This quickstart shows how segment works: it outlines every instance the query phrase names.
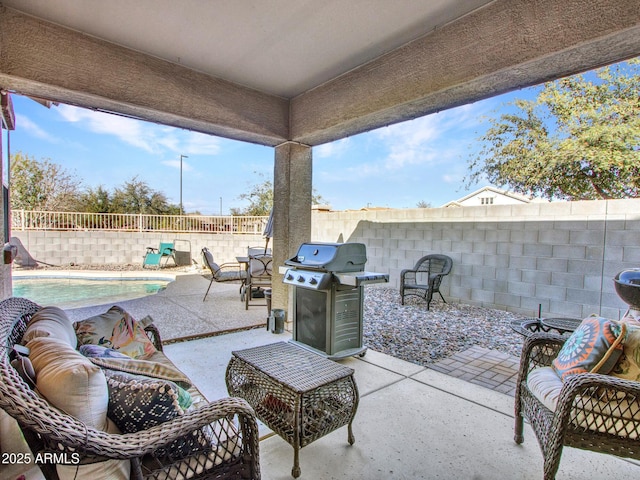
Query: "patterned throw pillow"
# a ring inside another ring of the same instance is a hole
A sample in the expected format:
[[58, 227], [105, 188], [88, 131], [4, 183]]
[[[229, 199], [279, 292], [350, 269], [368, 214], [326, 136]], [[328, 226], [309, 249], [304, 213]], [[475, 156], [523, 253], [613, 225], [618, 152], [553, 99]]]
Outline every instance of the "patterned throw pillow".
[[119, 306], [113, 306], [105, 313], [74, 323], [75, 331], [80, 345], [92, 344], [114, 349], [130, 357], [145, 359], [154, 354], [157, 350], [145, 333], [142, 324], [136, 321], [132, 316]]
[[569, 375], [588, 372], [608, 374], [614, 367], [623, 352], [623, 344], [626, 334], [626, 325], [595, 316], [584, 319], [579, 326], [564, 344], [557, 357], [553, 362], [552, 366], [564, 382]]
[[189, 394], [173, 382], [104, 369], [109, 392], [108, 417], [113, 421], [123, 433], [131, 433], [150, 428], [173, 419], [182, 414], [191, 403]]
[[[184, 414], [191, 405], [191, 399], [188, 392], [172, 382], [109, 370], [105, 370], [109, 392], [108, 416], [123, 433], [131, 433], [150, 428], [173, 419]], [[169, 457], [175, 459], [179, 459], [195, 453], [211, 445], [211, 439], [202, 435], [202, 431], [195, 431], [173, 441], [166, 447], [162, 448], [155, 452], [155, 456]]]
[[112, 348], [106, 347], [100, 345], [86, 344], [79, 347], [79, 352], [86, 357], [91, 358], [113, 358], [130, 359], [132, 358]]

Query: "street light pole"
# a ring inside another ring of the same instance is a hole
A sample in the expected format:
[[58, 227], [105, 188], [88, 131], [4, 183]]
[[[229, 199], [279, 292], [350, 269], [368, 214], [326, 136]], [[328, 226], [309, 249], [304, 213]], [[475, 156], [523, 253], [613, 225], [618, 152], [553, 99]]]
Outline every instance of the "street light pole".
[[183, 189], [182, 184], [183, 168], [183, 158], [188, 158], [188, 156], [180, 154], [180, 214], [182, 215], [184, 214], [183, 207], [183, 193], [182, 195]]

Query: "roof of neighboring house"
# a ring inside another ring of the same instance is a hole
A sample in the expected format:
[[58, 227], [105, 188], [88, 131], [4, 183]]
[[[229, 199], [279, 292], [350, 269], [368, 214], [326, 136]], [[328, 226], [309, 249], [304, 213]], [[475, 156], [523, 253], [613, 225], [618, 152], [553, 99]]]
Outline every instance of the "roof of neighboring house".
[[504, 190], [502, 190], [492, 186], [485, 186], [459, 199], [447, 203], [441, 206], [443, 207], [456, 206], [461, 206], [465, 201], [470, 199], [474, 197], [480, 196], [484, 193], [488, 192], [503, 196], [508, 197], [521, 203], [530, 203], [538, 200], [531, 197]]

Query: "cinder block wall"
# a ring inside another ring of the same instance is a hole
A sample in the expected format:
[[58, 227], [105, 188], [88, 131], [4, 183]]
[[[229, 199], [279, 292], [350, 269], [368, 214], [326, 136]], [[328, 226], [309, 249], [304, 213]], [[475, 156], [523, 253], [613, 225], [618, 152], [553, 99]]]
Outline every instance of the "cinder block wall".
[[[361, 242], [366, 244], [368, 257], [367, 270], [390, 274], [390, 286], [398, 289], [401, 270], [413, 266], [418, 259], [428, 253], [445, 253], [454, 259], [453, 273], [446, 278], [441, 291], [448, 300], [512, 311], [528, 316], [537, 316], [539, 305], [544, 316], [566, 316], [583, 318], [593, 313], [618, 319], [627, 308], [615, 293], [612, 279], [621, 269], [640, 266], [640, 199], [584, 202], [559, 202], [540, 204], [341, 212], [314, 212], [312, 218], [312, 240], [331, 242]], [[56, 231], [15, 231], [13, 241], [22, 244], [36, 260], [53, 264], [141, 264], [147, 246], [156, 246], [162, 241], [185, 240], [190, 242], [192, 257], [199, 263], [201, 247], [208, 246], [219, 263], [233, 261], [250, 246], [265, 245], [261, 235], [207, 234], [182, 234]], [[183, 241], [180, 248], [186, 248], [190, 244]]]
[[160, 242], [175, 242], [176, 248], [181, 251], [191, 251], [191, 256], [196, 262], [201, 263], [201, 248], [206, 247], [211, 250], [217, 263], [234, 262], [236, 256], [246, 254], [247, 246], [264, 246], [266, 241], [260, 235], [208, 234], [169, 234], [140, 232], [80, 231], [13, 231], [11, 242], [19, 246], [19, 255], [29, 255], [38, 261], [54, 265], [85, 264], [141, 264], [147, 247], [158, 247]]
[[428, 253], [445, 253], [454, 259], [453, 273], [445, 280], [442, 290], [448, 301], [498, 308], [537, 317], [539, 305], [544, 316], [566, 316], [583, 318], [593, 313], [617, 319], [627, 308], [615, 293], [612, 277], [623, 268], [640, 267], [640, 200], [601, 201], [539, 203], [524, 205], [485, 206], [478, 207], [337, 212], [314, 212], [312, 238], [317, 241], [349, 241], [366, 243], [368, 256], [367, 270], [390, 274], [390, 286], [398, 289], [401, 269], [412, 267], [419, 258]]

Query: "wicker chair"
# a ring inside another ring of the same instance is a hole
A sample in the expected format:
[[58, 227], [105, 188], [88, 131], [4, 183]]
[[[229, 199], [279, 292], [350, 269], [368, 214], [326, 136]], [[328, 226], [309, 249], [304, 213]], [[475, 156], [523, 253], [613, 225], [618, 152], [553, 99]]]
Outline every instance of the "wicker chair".
[[[80, 455], [82, 464], [109, 459], [131, 459], [131, 479], [139, 480], [150, 477], [169, 480], [175, 478], [178, 471], [184, 478], [201, 479], [260, 478], [258, 434], [254, 411], [242, 398], [226, 398], [211, 402], [202, 407], [149, 429], [127, 434], [110, 434], [90, 428], [70, 416], [55, 408], [28, 386], [11, 364], [10, 357], [14, 345], [20, 342], [30, 318], [40, 307], [29, 300], [18, 298], [11, 298], [0, 302], [0, 347], [2, 351], [0, 367], [0, 407], [18, 422], [35, 458], [40, 453], [53, 452], [60, 454], [75, 452]], [[236, 418], [239, 425], [238, 431], [233, 430], [233, 435], [239, 435], [240, 452], [224, 444], [212, 445], [179, 461], [153, 453], [177, 439], [193, 432], [206, 434], [204, 429], [226, 429], [231, 436], [229, 419]], [[59, 480], [55, 465], [45, 463], [39, 466], [47, 480]], [[159, 351], [163, 348], [157, 328], [152, 323], [145, 330]]]
[[442, 300], [447, 303], [439, 290], [443, 277], [449, 274], [452, 268], [453, 261], [450, 257], [440, 254], [431, 254], [423, 257], [418, 260], [413, 269], [405, 269], [401, 271], [400, 279], [401, 281], [400, 287], [401, 303], [404, 305], [405, 296], [414, 295], [424, 299], [427, 303], [427, 310], [429, 310], [430, 304], [434, 294], [437, 293], [441, 296]]
[[545, 333], [535, 333], [526, 339], [523, 348], [515, 398], [515, 443], [523, 443], [523, 419], [528, 419], [539, 442], [544, 458], [544, 480], [553, 480], [559, 467], [563, 446], [567, 446], [640, 460], [640, 383], [607, 375], [587, 373], [570, 376], [562, 387], [555, 411], [550, 410], [532, 393], [527, 384], [528, 377], [533, 369], [551, 365], [567, 338]]

